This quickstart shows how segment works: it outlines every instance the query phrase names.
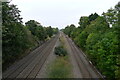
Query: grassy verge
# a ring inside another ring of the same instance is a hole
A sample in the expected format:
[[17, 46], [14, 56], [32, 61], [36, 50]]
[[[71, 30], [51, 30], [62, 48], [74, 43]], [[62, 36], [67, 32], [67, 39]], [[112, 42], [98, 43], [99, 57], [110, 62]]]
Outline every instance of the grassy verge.
[[71, 66], [69, 62], [68, 56], [64, 56], [66, 57], [57, 57], [53, 63], [49, 66], [50, 72], [49, 70], [48, 77], [51, 78], [70, 78], [72, 74], [71, 73]]

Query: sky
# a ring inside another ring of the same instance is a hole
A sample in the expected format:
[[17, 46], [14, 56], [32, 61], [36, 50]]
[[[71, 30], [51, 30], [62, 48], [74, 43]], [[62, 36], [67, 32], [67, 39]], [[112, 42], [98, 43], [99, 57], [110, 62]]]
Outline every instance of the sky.
[[35, 20], [41, 23], [41, 25], [48, 27], [48, 26], [57, 27], [60, 29], [64, 28], [68, 25], [73, 24], [77, 26], [78, 26], [78, 23], [81, 16], [88, 16], [92, 13], [96, 13], [95, 12], [99, 14], [100, 15], [104, 12], [105, 12], [112, 7], [113, 9], [114, 7], [120, 0], [12, 0], [11, 3], [12, 4], [18, 5], [17, 6], [21, 12], [22, 13], [20, 13], [24, 23], [30, 20]]

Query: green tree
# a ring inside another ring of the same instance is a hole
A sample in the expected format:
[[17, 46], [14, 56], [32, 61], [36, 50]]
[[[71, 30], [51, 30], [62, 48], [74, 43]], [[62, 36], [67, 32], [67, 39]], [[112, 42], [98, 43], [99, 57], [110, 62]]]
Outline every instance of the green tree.
[[53, 30], [51, 26], [50, 26], [46, 28], [47, 34], [50, 38], [53, 34]]
[[97, 32], [102, 33], [106, 31], [109, 29], [109, 24], [107, 23], [105, 18], [103, 17], [98, 17], [97, 19], [92, 22], [91, 23], [88, 27], [86, 27], [85, 31], [89, 33], [89, 34], [92, 33], [99, 33]]
[[28, 28], [34, 36], [38, 38], [40, 41], [44, 41], [46, 38], [46, 31], [40, 23], [34, 20], [31, 20], [25, 23]]
[[112, 8], [108, 9], [109, 10], [105, 13], [103, 13], [103, 16], [106, 18], [107, 22], [111, 25], [115, 24], [117, 20], [117, 13], [115, 9]]
[[59, 29], [57, 28], [53, 28], [53, 33], [56, 34], [58, 33]]
[[82, 31], [81, 34], [78, 35], [78, 37], [77, 42], [79, 46], [83, 49], [85, 49], [86, 44], [86, 40], [88, 36], [88, 33], [84, 31]]
[[38, 32], [35, 31], [38, 29], [38, 25], [40, 25], [40, 23], [34, 20], [31, 20], [25, 23], [26, 25], [27, 27], [28, 25], [28, 28], [34, 36], [37, 36]]
[[120, 79], [120, 66], [119, 68], [120, 62], [120, 48], [119, 50], [120, 46], [120, 34], [119, 36], [120, 32], [120, 2], [117, 2], [119, 3], [115, 6], [115, 10], [117, 11], [117, 17], [118, 19], [116, 25], [113, 26], [113, 27], [116, 32], [117, 37], [118, 35], [118, 42], [117, 55], [117, 65], [115, 73], [116, 77], [116, 78]]
[[72, 36], [71, 33], [74, 32], [75, 28], [75, 25], [73, 24], [72, 23], [69, 27], [69, 25], [64, 29], [65, 35], [66, 33], [69, 37]]
[[107, 78], [114, 79], [115, 77], [116, 65], [116, 61], [117, 55], [116, 57], [118, 45], [118, 41], [117, 37], [114, 32], [107, 32], [106, 34], [105, 32], [104, 38], [103, 36], [102, 40], [97, 43], [97, 47], [96, 44], [94, 48], [97, 48], [97, 54], [98, 52], [97, 59], [97, 66]]
[[95, 20], [95, 19], [99, 17], [100, 16], [96, 13], [89, 15], [89, 20], [90, 22]]
[[90, 21], [89, 23], [89, 18], [86, 16], [82, 16], [79, 21], [78, 24], [81, 26], [79, 26], [81, 30], [84, 30], [87, 26], [88, 24], [89, 26]]
[[3, 48], [2, 53], [3, 53], [2, 56], [3, 70], [9, 65], [22, 55], [22, 53], [24, 53], [26, 49], [28, 49], [30, 45], [30, 43], [27, 39], [26, 37], [27, 35], [23, 27], [22, 22], [22, 17], [21, 19], [19, 12], [20, 14], [20, 12], [16, 6], [17, 5], [11, 5], [8, 3], [4, 2], [3, 4], [2, 2], [2, 18], [3, 22], [2, 29], [2, 50]]
[[96, 59], [97, 61], [97, 54], [95, 50], [94, 51], [94, 46], [100, 39], [101, 41], [101, 34], [95, 33], [90, 33], [87, 38], [86, 42], [86, 46], [84, 47], [86, 47], [86, 51], [89, 56], [90, 59], [93, 63], [94, 64], [96, 65], [97, 63]]

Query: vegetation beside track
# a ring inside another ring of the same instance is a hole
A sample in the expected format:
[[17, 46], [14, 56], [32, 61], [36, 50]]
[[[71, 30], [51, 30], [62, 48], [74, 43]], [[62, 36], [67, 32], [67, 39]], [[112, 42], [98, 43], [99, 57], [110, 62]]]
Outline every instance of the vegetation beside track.
[[68, 78], [72, 77], [72, 72], [71, 74], [72, 67], [69, 60], [68, 52], [66, 50], [64, 43], [64, 38], [62, 37], [60, 37], [59, 40], [61, 44], [57, 47], [55, 49], [55, 54], [57, 55], [55, 60], [54, 60], [52, 64], [51, 62], [51, 65], [47, 68], [49, 69], [48, 73], [48, 77], [51, 78]]
[[62, 57], [58, 56], [53, 63], [49, 66], [49, 70], [50, 70], [48, 73], [48, 78], [67, 78], [71, 77], [71, 67], [69, 66], [71, 66], [69, 61], [68, 56], [63, 56], [65, 57], [61, 56]]

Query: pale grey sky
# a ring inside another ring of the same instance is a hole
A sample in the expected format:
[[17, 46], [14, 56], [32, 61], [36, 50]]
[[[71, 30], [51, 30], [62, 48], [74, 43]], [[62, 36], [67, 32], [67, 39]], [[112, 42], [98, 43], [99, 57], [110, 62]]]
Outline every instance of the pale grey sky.
[[78, 26], [78, 22], [81, 16], [88, 16], [92, 13], [96, 13], [95, 12], [99, 14], [100, 15], [104, 12], [105, 12], [110, 8], [115, 6], [120, 0], [12, 0], [12, 2], [10, 3], [16, 4], [19, 9], [20, 11], [21, 9], [21, 13], [20, 13], [23, 19], [23, 22], [27, 22], [29, 20], [35, 20], [39, 22], [44, 26], [48, 26], [57, 27], [60, 29], [66, 27], [67, 25], [74, 24], [77, 26]]

